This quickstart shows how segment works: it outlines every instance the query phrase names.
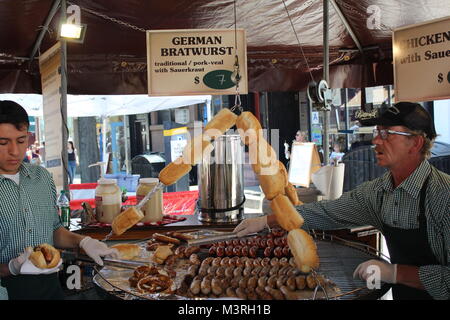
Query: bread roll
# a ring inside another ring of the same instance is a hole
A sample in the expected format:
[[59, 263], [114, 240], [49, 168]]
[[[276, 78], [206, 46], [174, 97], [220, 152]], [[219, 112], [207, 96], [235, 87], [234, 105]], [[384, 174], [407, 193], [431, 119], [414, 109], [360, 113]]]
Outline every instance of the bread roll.
[[257, 118], [250, 112], [246, 111], [241, 113], [241, 115], [237, 117], [236, 122], [236, 126], [243, 142], [247, 145], [249, 145], [257, 142], [259, 134], [263, 135], [262, 134], [262, 128]]
[[159, 175], [159, 179], [163, 184], [167, 186], [171, 185], [175, 183], [182, 177], [188, 173], [192, 168], [191, 164], [187, 163], [183, 163], [183, 161], [182, 157], [181, 157], [170, 163], [160, 171]]
[[278, 224], [285, 230], [289, 231], [300, 228], [303, 225], [304, 221], [303, 217], [300, 215], [290, 201], [289, 198], [283, 195], [278, 195], [271, 201], [270, 206], [272, 210], [276, 217]]
[[228, 108], [224, 108], [217, 113], [206, 125], [204, 129], [204, 135], [209, 137], [210, 140], [222, 135], [235, 124], [238, 116], [229, 109]]
[[152, 258], [154, 262], [158, 263], [159, 264], [163, 264], [166, 259], [171, 255], [173, 254], [173, 251], [171, 250], [171, 246], [167, 245], [167, 246], [162, 245], [157, 248]]
[[123, 243], [117, 244], [116, 244], [110, 247], [117, 249], [119, 252], [119, 257], [120, 259], [129, 260], [140, 256], [141, 250], [140, 246], [136, 244]]
[[189, 140], [183, 151], [182, 159], [183, 157], [183, 163], [188, 164], [195, 165], [200, 163], [205, 153], [211, 153], [213, 146], [209, 141], [209, 137], [201, 134]]
[[308, 273], [313, 269], [317, 270], [319, 266], [319, 258], [317, 252], [317, 248], [315, 243], [311, 236], [305, 231], [301, 229], [295, 229], [288, 232], [287, 241], [292, 254], [293, 254], [295, 261], [297, 267], [301, 272]]
[[277, 161], [277, 156], [275, 151], [265, 139], [260, 135], [256, 144], [251, 144], [249, 147], [249, 158], [251, 162], [252, 167], [255, 173], [259, 175], [271, 175], [275, 174], [279, 171], [279, 167]]
[[133, 226], [142, 219], [144, 218], [144, 214], [141, 211], [134, 207], [130, 207], [115, 217], [113, 221], [111, 226], [114, 234], [116, 235], [120, 235]]
[[35, 247], [30, 255], [29, 259], [37, 268], [46, 269], [50, 269], [56, 267], [61, 259], [60, 252], [55, 248], [49, 244], [44, 243]]
[[272, 175], [258, 175], [259, 182], [264, 193], [266, 198], [270, 201], [279, 195], [284, 195], [285, 191], [285, 179], [282, 172], [278, 169], [276, 173]]
[[288, 184], [285, 188], [285, 193], [286, 195], [294, 206], [297, 206], [302, 204], [304, 203], [299, 200], [298, 195], [296, 189], [292, 184], [288, 182]]
[[282, 162], [278, 160], [277, 161], [279, 168], [280, 171], [283, 177], [284, 181], [284, 187], [287, 187], [289, 183], [288, 178], [289, 180], [288, 175], [286, 168]]

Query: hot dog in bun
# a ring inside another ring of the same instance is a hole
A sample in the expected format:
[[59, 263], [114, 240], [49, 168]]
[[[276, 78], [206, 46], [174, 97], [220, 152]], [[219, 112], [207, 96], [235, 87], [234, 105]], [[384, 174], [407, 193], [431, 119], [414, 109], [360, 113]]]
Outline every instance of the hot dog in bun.
[[43, 243], [33, 248], [33, 251], [28, 259], [38, 268], [45, 269], [50, 269], [56, 267], [61, 259], [60, 252], [55, 248], [51, 244]]

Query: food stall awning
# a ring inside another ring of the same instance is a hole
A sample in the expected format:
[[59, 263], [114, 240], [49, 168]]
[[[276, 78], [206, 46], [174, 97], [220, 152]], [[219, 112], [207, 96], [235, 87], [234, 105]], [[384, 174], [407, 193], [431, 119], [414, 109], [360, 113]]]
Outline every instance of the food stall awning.
[[[147, 94], [146, 53], [145, 30], [235, 28], [234, 0], [169, 0], [163, 1], [73, 0], [66, 3], [81, 6], [81, 23], [88, 25], [84, 43], [68, 43], [68, 94]], [[246, 29], [247, 40], [249, 91], [297, 91], [305, 89], [312, 76], [317, 80], [321, 80], [323, 59], [322, 28], [322, 0], [260, 0], [256, 1], [236, 1], [236, 27]], [[330, 0], [330, 55], [330, 84], [333, 88], [374, 86], [393, 84], [391, 32], [395, 28], [439, 18], [450, 15], [450, 4], [448, 0], [397, 1], [383, 0]], [[53, 5], [53, 0], [4, 0], [0, 4], [0, 93], [41, 93], [38, 65], [36, 59], [29, 61], [36, 40]], [[59, 19], [59, 10], [52, 19], [38, 52], [43, 52], [56, 43]], [[340, 10], [347, 23], [343, 23], [335, 8]]]
[[[209, 105], [211, 102], [211, 96], [207, 95], [191, 96], [150, 97], [146, 95], [67, 95], [67, 108], [69, 117], [80, 117], [97, 116], [104, 117], [135, 114], [147, 113], [160, 110], [175, 108], [197, 104], [205, 103]], [[0, 94], [0, 100], [11, 100], [16, 102], [25, 108], [30, 116], [43, 116], [43, 102], [42, 95], [36, 94]]]

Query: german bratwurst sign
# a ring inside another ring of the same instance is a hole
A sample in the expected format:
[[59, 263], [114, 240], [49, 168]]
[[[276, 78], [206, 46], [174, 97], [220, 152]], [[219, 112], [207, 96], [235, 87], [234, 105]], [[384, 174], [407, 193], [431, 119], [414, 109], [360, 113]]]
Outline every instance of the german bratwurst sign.
[[245, 31], [241, 29], [236, 30], [207, 30], [196, 29], [192, 30], [155, 30], [147, 31], [147, 56], [148, 78], [148, 91], [150, 96], [185, 95], [206, 94], [215, 95], [232, 94], [236, 93], [236, 73], [240, 76], [238, 89], [240, 94], [247, 94], [247, 72]]

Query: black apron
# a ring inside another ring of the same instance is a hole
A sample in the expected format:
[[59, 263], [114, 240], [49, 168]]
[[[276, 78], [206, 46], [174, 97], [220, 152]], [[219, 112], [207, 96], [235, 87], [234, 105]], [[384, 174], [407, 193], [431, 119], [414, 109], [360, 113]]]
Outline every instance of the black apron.
[[[419, 225], [418, 229], [406, 229], [395, 228], [383, 223], [383, 233], [389, 250], [390, 258], [392, 264], [401, 264], [417, 266], [432, 265], [440, 264], [429, 246], [427, 234], [427, 224], [425, 214], [425, 205], [426, 189], [429, 177], [427, 178], [422, 187], [420, 194], [420, 200], [419, 207], [420, 211], [418, 219]], [[428, 300], [433, 298], [425, 291], [400, 284], [392, 284], [393, 300]]]
[[63, 300], [65, 296], [58, 277], [58, 273], [52, 273], [54, 274], [42, 275], [20, 275], [1, 278], [2, 285], [7, 288], [9, 300]]

